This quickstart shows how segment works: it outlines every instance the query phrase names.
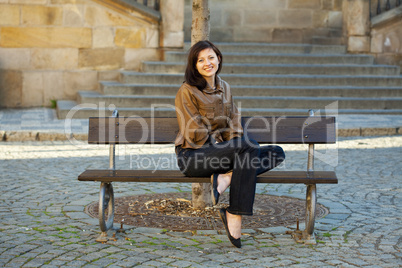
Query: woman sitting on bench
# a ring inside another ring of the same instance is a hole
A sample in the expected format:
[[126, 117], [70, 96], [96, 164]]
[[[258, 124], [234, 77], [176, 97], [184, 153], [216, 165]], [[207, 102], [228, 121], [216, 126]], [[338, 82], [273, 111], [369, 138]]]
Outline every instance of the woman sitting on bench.
[[200, 41], [190, 48], [185, 74], [185, 81], [178, 91], [175, 101], [176, 112], [180, 130], [175, 142], [179, 169], [188, 177], [202, 177], [211, 176], [212, 189], [211, 193], [214, 206], [218, 203], [219, 196], [230, 186], [230, 203], [228, 209], [220, 209], [220, 215], [229, 239], [234, 246], [241, 248], [241, 225], [242, 215], [252, 215], [257, 175], [267, 171], [279, 165], [284, 159], [285, 155], [281, 147], [277, 146], [261, 146], [255, 141], [243, 138], [243, 129], [240, 122], [241, 116], [233, 100], [229, 84], [221, 79], [218, 75], [222, 67], [222, 54], [216, 46], [208, 41]]

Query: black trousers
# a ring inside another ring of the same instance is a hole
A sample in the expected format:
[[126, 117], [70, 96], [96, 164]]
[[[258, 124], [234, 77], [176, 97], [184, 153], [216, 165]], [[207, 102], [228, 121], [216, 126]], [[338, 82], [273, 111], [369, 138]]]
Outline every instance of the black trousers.
[[186, 149], [176, 146], [176, 152], [178, 160], [178, 165], [182, 173], [189, 177], [208, 177], [215, 173], [223, 174], [233, 170], [230, 188], [230, 204], [227, 210], [229, 213], [237, 215], [252, 215], [256, 186], [256, 176], [275, 167], [284, 161], [285, 154], [282, 148], [278, 146], [260, 146], [255, 140], [247, 140], [243, 137], [241, 138], [235, 138], [231, 140], [213, 144], [208, 142], [202, 147], [198, 149]]

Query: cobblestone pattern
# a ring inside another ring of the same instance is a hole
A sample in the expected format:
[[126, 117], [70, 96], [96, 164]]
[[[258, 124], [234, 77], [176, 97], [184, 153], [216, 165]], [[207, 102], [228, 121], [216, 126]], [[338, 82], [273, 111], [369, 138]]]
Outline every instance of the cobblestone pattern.
[[[83, 213], [85, 206], [98, 199], [99, 184], [92, 182], [77, 182], [77, 175], [87, 168], [106, 168], [108, 164], [108, 147], [65, 142], [48, 142], [0, 143], [0, 166], [2, 171], [0, 175], [0, 267], [128, 267], [132, 266], [145, 267], [239, 267], [401, 267], [402, 204], [401, 175], [402, 136], [341, 139], [336, 146], [317, 146], [316, 170], [335, 170], [339, 178], [339, 185], [318, 185], [318, 202], [330, 208], [330, 214], [316, 223], [316, 235], [319, 243], [315, 246], [297, 245], [290, 236], [285, 234], [287, 227], [264, 228], [253, 230], [243, 230], [241, 250], [232, 247], [223, 230], [177, 232], [148, 228], [129, 228], [126, 234], [118, 235], [118, 241], [101, 244], [94, 242], [99, 234], [98, 221]], [[168, 160], [158, 161], [163, 158], [174, 159], [172, 146], [120, 146], [117, 167], [126, 168], [142, 165], [148, 168], [175, 168]], [[165, 183], [114, 183], [115, 195], [120, 196], [149, 193], [191, 191], [191, 184]], [[304, 198], [306, 188], [302, 185], [258, 184], [257, 193]], [[293, 170], [306, 169], [306, 152], [303, 146], [286, 145], [287, 159], [281, 169]]]

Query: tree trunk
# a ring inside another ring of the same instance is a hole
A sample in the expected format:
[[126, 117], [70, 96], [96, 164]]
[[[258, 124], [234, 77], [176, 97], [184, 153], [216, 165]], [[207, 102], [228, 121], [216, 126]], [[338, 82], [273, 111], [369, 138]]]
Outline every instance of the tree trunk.
[[[209, 40], [210, 25], [209, 22], [210, 17], [209, 4], [209, 0], [193, 0], [192, 13], [192, 18], [191, 41], [191, 45], [193, 45], [199, 41], [204, 40]], [[210, 183], [192, 183], [192, 204], [194, 208], [202, 209], [208, 206], [212, 206], [211, 193]]]
[[199, 41], [204, 40], [209, 40], [210, 26], [209, 21], [210, 19], [209, 0], [193, 0], [192, 13], [192, 18], [191, 41], [191, 45], [193, 45]]

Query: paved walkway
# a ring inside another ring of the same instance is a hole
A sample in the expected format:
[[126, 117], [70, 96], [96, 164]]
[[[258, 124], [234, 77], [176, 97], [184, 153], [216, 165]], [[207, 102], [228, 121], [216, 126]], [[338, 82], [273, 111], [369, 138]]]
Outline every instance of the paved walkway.
[[[316, 235], [319, 243], [315, 247], [296, 244], [286, 232], [296, 226], [243, 230], [243, 249], [237, 249], [231, 246], [223, 230], [175, 232], [151, 228], [129, 228], [126, 234], [118, 235], [118, 241], [100, 244], [94, 242], [99, 233], [98, 221], [85, 214], [85, 207], [98, 199], [99, 184], [95, 183], [82, 183], [75, 180], [78, 174], [87, 168], [106, 168], [108, 161], [108, 150], [106, 146], [88, 145], [77, 140], [85, 140], [88, 126], [87, 120], [58, 120], [54, 110], [45, 108], [20, 110], [0, 110], [0, 139], [9, 142], [0, 142], [0, 234], [0, 266], [11, 267], [128, 267], [132, 266], [147, 267], [167, 266], [172, 267], [242, 267], [246, 266], [263, 267], [400, 267], [402, 262], [401, 243], [402, 228], [401, 219], [402, 212], [401, 175], [402, 138], [401, 134], [402, 116], [394, 115], [338, 115], [339, 141], [336, 146], [319, 146], [316, 161], [316, 170], [336, 170], [340, 181], [338, 185], [318, 185], [318, 201], [330, 209], [330, 215], [316, 221]], [[173, 149], [169, 146], [144, 146], [120, 146], [118, 150], [118, 167], [131, 168], [141, 165], [151, 169], [176, 169]], [[191, 185], [181, 184], [115, 183], [115, 197], [151, 193], [191, 191]], [[257, 193], [304, 198], [306, 188], [301, 185], [272, 185], [258, 185]], [[305, 169], [306, 147], [286, 144], [287, 160], [280, 168], [295, 170]], [[65, 140], [72, 137], [77, 138], [74, 142]], [[373, 135], [392, 135], [378, 137]]]
[[[106, 244], [94, 243], [99, 234], [98, 222], [84, 213], [85, 206], [98, 200], [99, 183], [77, 181], [77, 174], [88, 168], [104, 168], [108, 165], [107, 146], [88, 145], [84, 142], [59, 141], [55, 142], [0, 142], [0, 267], [129, 267], [133, 266], [144, 267], [333, 267], [400, 267], [402, 262], [401, 242], [402, 226], [402, 200], [401, 177], [402, 136], [378, 137], [357, 137], [340, 138], [336, 146], [317, 146], [319, 150], [316, 160], [316, 170], [335, 170], [339, 178], [339, 185], [318, 185], [318, 202], [329, 208], [330, 214], [316, 222], [316, 235], [319, 242], [315, 247], [296, 244], [283, 227], [243, 230], [242, 249], [232, 248], [223, 230], [176, 232], [150, 228], [131, 228], [115, 242], [111, 241]], [[157, 160], [163, 157], [175, 159], [173, 149], [169, 146], [119, 146], [117, 166], [127, 168], [145, 163], [137, 161], [137, 155], [150, 160], [149, 168], [160, 168]], [[190, 191], [191, 185], [172, 183], [167, 184], [147, 183], [114, 183], [116, 197], [130, 195], [149, 193]], [[304, 185], [270, 185], [257, 185], [257, 193], [305, 198]], [[306, 169], [306, 152], [303, 146], [286, 145], [287, 159], [281, 169]], [[31, 129], [39, 129], [38, 124]]]

